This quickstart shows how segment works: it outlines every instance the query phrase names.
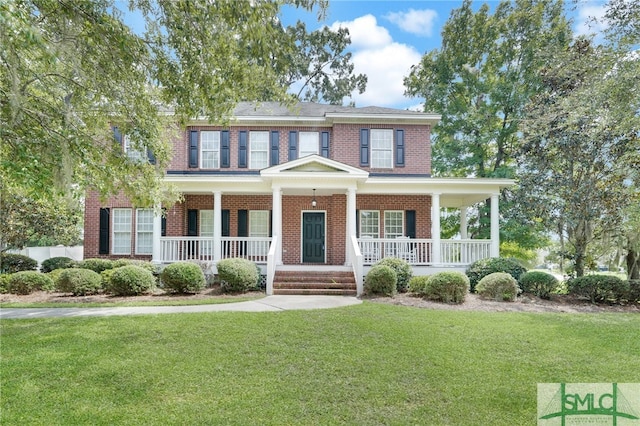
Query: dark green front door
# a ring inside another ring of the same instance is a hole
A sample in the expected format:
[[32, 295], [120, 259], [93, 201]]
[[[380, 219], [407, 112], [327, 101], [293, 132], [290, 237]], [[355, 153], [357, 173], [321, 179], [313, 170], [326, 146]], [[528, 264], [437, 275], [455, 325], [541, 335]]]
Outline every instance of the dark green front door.
[[325, 213], [321, 212], [303, 212], [303, 263], [325, 263]]

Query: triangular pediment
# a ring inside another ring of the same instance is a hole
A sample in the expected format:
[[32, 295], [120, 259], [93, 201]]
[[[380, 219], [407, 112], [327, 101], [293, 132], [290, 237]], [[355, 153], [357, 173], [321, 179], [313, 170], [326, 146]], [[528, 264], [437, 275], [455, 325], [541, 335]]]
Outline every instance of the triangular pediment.
[[311, 155], [261, 170], [261, 176], [273, 178], [286, 175], [291, 176], [298, 174], [302, 175], [317, 174], [343, 175], [345, 177], [357, 178], [360, 179], [368, 177], [368, 172], [352, 166], [317, 155]]

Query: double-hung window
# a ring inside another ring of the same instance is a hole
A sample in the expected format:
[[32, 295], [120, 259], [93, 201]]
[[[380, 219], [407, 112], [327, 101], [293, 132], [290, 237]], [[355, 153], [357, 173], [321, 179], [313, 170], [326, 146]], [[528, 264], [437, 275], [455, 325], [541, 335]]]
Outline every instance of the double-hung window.
[[200, 226], [199, 233], [200, 237], [209, 237], [200, 241], [200, 254], [204, 256], [213, 256], [213, 241], [212, 239], [214, 235], [214, 210], [200, 210]]
[[371, 137], [371, 168], [393, 168], [393, 129], [373, 129], [370, 131]]
[[249, 213], [249, 237], [258, 237], [262, 239], [255, 241], [249, 241], [249, 256], [266, 256], [269, 249], [269, 244], [266, 238], [269, 237], [269, 210], [251, 210]]
[[200, 131], [200, 147], [201, 151], [200, 156], [201, 162], [200, 167], [204, 169], [218, 169], [220, 166], [220, 131]]
[[147, 158], [145, 150], [141, 149], [142, 148], [137, 147], [128, 135], [123, 135], [123, 147], [124, 151], [129, 159], [134, 162], [144, 162]]
[[375, 210], [364, 210], [360, 212], [360, 237], [379, 238], [380, 235], [379, 230], [379, 211]]
[[299, 158], [309, 155], [315, 154], [319, 154], [319, 132], [299, 132]]
[[404, 234], [404, 211], [384, 211], [384, 230], [385, 238], [393, 238], [402, 237]]
[[269, 166], [269, 131], [250, 131], [249, 151], [249, 168], [254, 169], [262, 169]]
[[153, 248], [153, 226], [154, 214], [153, 209], [136, 209], [136, 254], [152, 254]]
[[131, 221], [132, 217], [132, 211], [128, 208], [117, 208], [113, 210], [113, 242], [112, 253], [118, 255], [127, 255], [131, 254], [131, 235], [132, 225]]

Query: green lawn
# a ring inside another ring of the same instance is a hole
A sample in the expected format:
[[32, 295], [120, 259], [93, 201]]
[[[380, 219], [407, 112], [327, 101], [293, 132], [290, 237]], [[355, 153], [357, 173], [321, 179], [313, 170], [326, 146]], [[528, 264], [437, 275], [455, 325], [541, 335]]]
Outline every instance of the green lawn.
[[199, 299], [187, 299], [176, 297], [176, 300], [160, 300], [142, 301], [136, 300], [112, 302], [31, 302], [27, 303], [23, 302], [0, 302], [0, 308], [72, 308], [115, 307], [163, 306], [179, 306], [202, 305], [234, 303], [259, 299], [264, 298], [264, 294], [260, 293], [257, 295], [249, 295], [242, 297], [225, 297], [215, 296]]
[[536, 387], [538, 382], [640, 382], [640, 314], [544, 314], [461, 312], [417, 309], [365, 302], [361, 305], [340, 309], [267, 313], [242, 313], [230, 312], [145, 316], [2, 321], [0, 376], [2, 386], [0, 423], [10, 425], [128, 424], [225, 425], [349, 424], [358, 425], [404, 424], [507, 425], [536, 424]]

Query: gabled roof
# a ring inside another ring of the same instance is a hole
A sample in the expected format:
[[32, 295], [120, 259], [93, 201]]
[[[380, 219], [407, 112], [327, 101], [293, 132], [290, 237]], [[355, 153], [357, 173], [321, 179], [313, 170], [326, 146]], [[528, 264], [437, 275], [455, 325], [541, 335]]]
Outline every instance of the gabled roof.
[[[277, 102], [239, 102], [232, 113], [231, 122], [241, 123], [276, 122], [305, 122], [330, 125], [335, 122], [404, 122], [418, 124], [435, 124], [440, 120], [441, 116], [437, 114], [414, 111], [373, 106], [361, 107], [351, 107], [310, 102], [299, 102], [290, 106], [284, 105]], [[200, 118], [195, 121], [202, 121], [206, 118]]]
[[261, 170], [260, 175], [264, 178], [281, 178], [294, 179], [313, 176], [313, 177], [322, 179], [331, 178], [338, 178], [345, 179], [349, 178], [358, 179], [365, 179], [369, 176], [368, 172], [352, 166], [314, 154], [310, 155], [277, 165]]

